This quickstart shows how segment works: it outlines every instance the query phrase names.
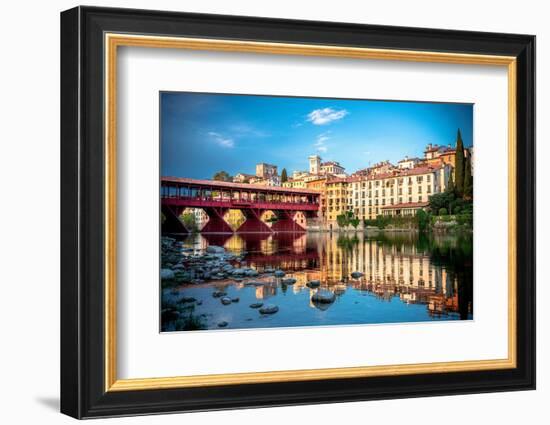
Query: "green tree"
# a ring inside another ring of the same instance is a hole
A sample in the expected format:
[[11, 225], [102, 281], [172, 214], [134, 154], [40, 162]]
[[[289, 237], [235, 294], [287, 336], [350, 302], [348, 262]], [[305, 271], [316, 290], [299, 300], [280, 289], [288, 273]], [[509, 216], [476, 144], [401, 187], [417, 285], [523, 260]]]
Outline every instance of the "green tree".
[[446, 192], [450, 193], [454, 193], [455, 191], [455, 186], [454, 184], [452, 172], [451, 171], [449, 178], [446, 190]]
[[471, 158], [468, 156], [465, 161], [464, 182], [464, 198], [470, 200], [473, 198], [473, 179], [471, 171]]
[[460, 129], [458, 129], [457, 134], [456, 148], [455, 157], [455, 183], [457, 194], [460, 196], [462, 196], [464, 192], [464, 173], [465, 167], [464, 148], [462, 139]]
[[353, 216], [350, 220], [349, 218], [349, 224], [356, 230], [359, 224], [360, 224], [360, 220], [357, 216]]
[[429, 198], [430, 209], [433, 214], [437, 214], [441, 208], [450, 209], [451, 204], [455, 201], [456, 197], [454, 192], [448, 191], [432, 195]]
[[348, 217], [346, 213], [341, 213], [343, 214], [340, 214], [336, 217], [337, 223], [339, 227], [345, 229], [348, 225]]
[[419, 209], [416, 214], [417, 225], [420, 232], [424, 232], [428, 229], [429, 221], [429, 215], [423, 209]]
[[281, 183], [287, 182], [288, 181], [288, 177], [286, 168], [283, 168], [281, 174]]
[[229, 182], [232, 181], [232, 177], [225, 171], [221, 170], [221, 171], [216, 172], [213, 177], [213, 180]]
[[185, 212], [180, 216], [181, 220], [188, 231], [192, 232], [194, 233], [199, 231], [195, 216], [193, 213], [189, 212]]
[[447, 215], [447, 209], [445, 208], [440, 208], [438, 212], [438, 215], [443, 216]]

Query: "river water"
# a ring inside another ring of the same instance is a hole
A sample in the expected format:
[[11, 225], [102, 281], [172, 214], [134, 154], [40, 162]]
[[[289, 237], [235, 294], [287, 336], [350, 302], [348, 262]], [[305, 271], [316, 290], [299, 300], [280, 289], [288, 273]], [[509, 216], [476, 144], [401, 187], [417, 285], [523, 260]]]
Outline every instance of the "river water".
[[[181, 295], [198, 300], [187, 307], [191, 314], [199, 318], [200, 329], [233, 329], [391, 323], [454, 320], [471, 320], [473, 315], [472, 235], [423, 235], [401, 232], [348, 232], [342, 233], [199, 235], [191, 235], [183, 240], [183, 248], [200, 252], [210, 245], [223, 246], [227, 252], [240, 255], [243, 260], [234, 267], [249, 267], [261, 273], [258, 278], [235, 281], [231, 279], [197, 284], [187, 284], [163, 291], [163, 296]], [[294, 278], [296, 283], [286, 285], [283, 279], [261, 274], [270, 268], [285, 271], [285, 279]], [[277, 305], [278, 311], [274, 314], [262, 314], [250, 304]], [[314, 294], [319, 291], [325, 294], [335, 294], [334, 301], [329, 303], [314, 302]], [[226, 305], [212, 294], [218, 290], [234, 301]], [[163, 326], [164, 331], [180, 330], [166, 322]], [[309, 288], [306, 283], [319, 280], [319, 288]], [[356, 279], [350, 275], [358, 271], [364, 275]], [[258, 285], [248, 284], [254, 280]]]

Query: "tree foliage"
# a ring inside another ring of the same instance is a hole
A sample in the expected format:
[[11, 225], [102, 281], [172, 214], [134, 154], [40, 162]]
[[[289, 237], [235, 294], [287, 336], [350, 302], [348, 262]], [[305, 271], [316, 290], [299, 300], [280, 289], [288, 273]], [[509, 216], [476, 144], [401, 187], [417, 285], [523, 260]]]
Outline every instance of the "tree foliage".
[[200, 229], [198, 229], [198, 225], [194, 214], [190, 212], [186, 212], [181, 215], [181, 220], [188, 231], [192, 232], [196, 232]]
[[444, 208], [448, 210], [447, 211], [451, 209], [451, 203], [455, 201], [456, 197], [454, 191], [448, 191], [432, 195], [429, 197], [429, 201], [430, 209], [433, 214], [439, 214], [440, 209]]
[[353, 216], [350, 220], [349, 218], [349, 223], [354, 229], [358, 229], [357, 228], [360, 223], [360, 219], [356, 216]]
[[286, 168], [283, 168], [281, 174], [281, 183], [287, 182], [288, 181], [288, 177]]
[[225, 171], [221, 170], [221, 171], [216, 172], [213, 177], [213, 180], [220, 181], [228, 182], [232, 181], [232, 176], [231, 176]]
[[471, 169], [471, 158], [468, 156], [465, 161], [464, 180], [464, 190], [463, 194], [465, 199], [472, 199], [473, 197], [473, 179]]
[[452, 173], [450, 173], [450, 174], [446, 190], [446, 192], [450, 193], [454, 193], [455, 191], [455, 187]]
[[417, 223], [418, 229], [420, 232], [424, 232], [428, 230], [430, 218], [428, 213], [422, 209], [419, 209], [416, 214]]
[[338, 215], [336, 218], [339, 227], [344, 229], [351, 225], [356, 228], [359, 225], [360, 221], [357, 217], [355, 217], [352, 211], [347, 211]]
[[456, 190], [459, 196], [462, 196], [464, 192], [464, 177], [465, 165], [464, 148], [462, 139], [460, 129], [458, 129], [457, 134], [456, 148], [455, 157], [455, 184]]

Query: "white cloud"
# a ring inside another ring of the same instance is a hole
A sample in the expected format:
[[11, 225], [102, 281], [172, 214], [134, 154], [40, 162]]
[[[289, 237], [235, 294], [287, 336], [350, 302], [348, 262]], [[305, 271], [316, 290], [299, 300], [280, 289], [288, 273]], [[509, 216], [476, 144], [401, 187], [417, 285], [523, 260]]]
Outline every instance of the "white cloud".
[[215, 132], [208, 132], [208, 134], [219, 146], [227, 148], [233, 148], [234, 146], [234, 140], [230, 138], [225, 137], [219, 133]]
[[328, 108], [318, 109], [314, 110], [307, 115], [307, 121], [311, 122], [315, 125], [324, 125], [341, 119], [348, 115], [348, 111], [344, 110], [337, 110], [326, 107]]
[[328, 148], [325, 143], [325, 142], [331, 138], [327, 135], [331, 132], [327, 131], [317, 136], [316, 141], [314, 144], [315, 148], [316, 146], [317, 151], [325, 153], [327, 152]]

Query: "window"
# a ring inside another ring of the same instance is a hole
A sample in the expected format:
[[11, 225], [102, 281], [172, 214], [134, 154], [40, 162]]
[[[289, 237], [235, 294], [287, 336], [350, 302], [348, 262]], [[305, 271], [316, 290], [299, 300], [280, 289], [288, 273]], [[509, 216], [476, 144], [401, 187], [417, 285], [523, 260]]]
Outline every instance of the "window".
[[413, 197], [409, 196], [408, 201], [410, 204], [412, 202], [412, 198]]
[[412, 187], [409, 187], [408, 190], [408, 194], [411, 195], [412, 193]]
[[431, 193], [431, 186], [427, 186], [427, 193]]
[[418, 186], [418, 193], [422, 193], [422, 186]]
[[427, 182], [429, 183], [431, 180], [431, 175], [427, 175]]

